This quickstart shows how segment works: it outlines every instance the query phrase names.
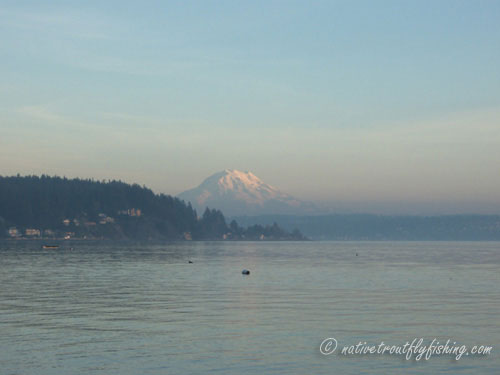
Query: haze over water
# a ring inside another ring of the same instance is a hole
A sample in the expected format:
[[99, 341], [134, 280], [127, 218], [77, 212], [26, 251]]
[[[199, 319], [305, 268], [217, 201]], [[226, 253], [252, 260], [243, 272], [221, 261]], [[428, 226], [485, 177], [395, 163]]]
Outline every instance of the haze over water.
[[[500, 278], [500, 247], [498, 242], [225, 242], [173, 243], [162, 245], [127, 245], [99, 243], [76, 243], [53, 250], [42, 250], [36, 242], [2, 242], [0, 246], [0, 366], [3, 374], [274, 374], [357, 374], [365, 372], [376, 374], [493, 374], [500, 370], [499, 344], [500, 340], [500, 300], [498, 289]], [[448, 356], [434, 356], [428, 361], [409, 361], [393, 356], [322, 356], [318, 347], [326, 337], [335, 337], [340, 345], [354, 345], [360, 341], [400, 345], [415, 338], [450, 340], [469, 346], [482, 344], [493, 346], [493, 353], [485, 357], [464, 357], [457, 361]], [[243, 267], [251, 270], [249, 277], [241, 274]]]

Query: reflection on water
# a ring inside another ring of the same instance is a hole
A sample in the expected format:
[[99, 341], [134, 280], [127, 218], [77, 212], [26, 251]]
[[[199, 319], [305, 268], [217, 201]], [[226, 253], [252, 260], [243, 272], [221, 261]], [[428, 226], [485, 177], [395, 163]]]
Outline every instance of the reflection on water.
[[[490, 374], [499, 372], [500, 317], [500, 244], [466, 242], [308, 242], [304, 243], [234, 242], [186, 242], [161, 245], [73, 244], [54, 250], [43, 250], [34, 242], [5, 242], [0, 244], [0, 366], [3, 374], [263, 374], [329, 374], [333, 373], [418, 374]], [[359, 342], [401, 344], [414, 338], [452, 340], [469, 346], [480, 344], [493, 345], [493, 354], [487, 357], [463, 358], [458, 362], [444, 356], [418, 362], [388, 356], [326, 357], [319, 354], [319, 344], [326, 337], [335, 337], [340, 345], [352, 345]], [[249, 277], [241, 274], [243, 267], [251, 270]]]

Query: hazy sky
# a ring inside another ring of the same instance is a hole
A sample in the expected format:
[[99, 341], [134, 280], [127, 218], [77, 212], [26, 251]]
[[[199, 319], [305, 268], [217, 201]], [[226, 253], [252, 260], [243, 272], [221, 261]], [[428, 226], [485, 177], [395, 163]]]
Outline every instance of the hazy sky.
[[157, 1], [0, 1], [0, 174], [42, 174], [118, 179], [144, 184], [159, 192], [175, 194], [199, 184], [206, 176], [226, 168], [250, 170], [265, 181], [303, 199], [330, 202], [336, 208], [382, 212], [500, 212], [500, 1]]

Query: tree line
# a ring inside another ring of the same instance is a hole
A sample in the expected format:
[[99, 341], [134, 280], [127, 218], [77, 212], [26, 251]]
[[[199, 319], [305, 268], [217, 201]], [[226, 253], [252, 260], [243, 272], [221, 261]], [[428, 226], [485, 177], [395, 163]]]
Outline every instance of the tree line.
[[47, 233], [57, 237], [68, 233], [77, 238], [152, 239], [190, 239], [197, 240], [214, 239], [253, 240], [257, 239], [284, 240], [300, 240], [305, 238], [297, 231], [290, 233], [279, 227], [276, 223], [267, 226], [253, 225], [246, 228], [241, 227], [234, 220], [228, 225], [221, 211], [207, 207], [200, 217], [191, 204], [166, 194], [156, 194], [146, 187], [135, 184], [128, 184], [121, 181], [98, 181], [91, 179], [69, 179], [64, 177], [40, 176], [18, 176], [0, 177], [0, 237], [9, 237], [9, 228], [16, 227], [22, 235], [29, 228], [37, 228], [42, 236]]

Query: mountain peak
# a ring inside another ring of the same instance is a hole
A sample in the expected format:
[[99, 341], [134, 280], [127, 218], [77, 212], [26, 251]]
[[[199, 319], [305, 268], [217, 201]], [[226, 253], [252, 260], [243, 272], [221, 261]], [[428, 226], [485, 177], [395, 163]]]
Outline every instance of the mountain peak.
[[220, 209], [227, 215], [248, 215], [268, 213], [294, 213], [303, 212], [306, 206], [313, 206], [295, 198], [264, 182], [250, 171], [243, 172], [235, 169], [225, 169], [225, 170], [214, 174], [203, 181], [198, 187], [191, 189], [179, 194], [179, 198], [189, 201], [200, 213], [207, 207]]

